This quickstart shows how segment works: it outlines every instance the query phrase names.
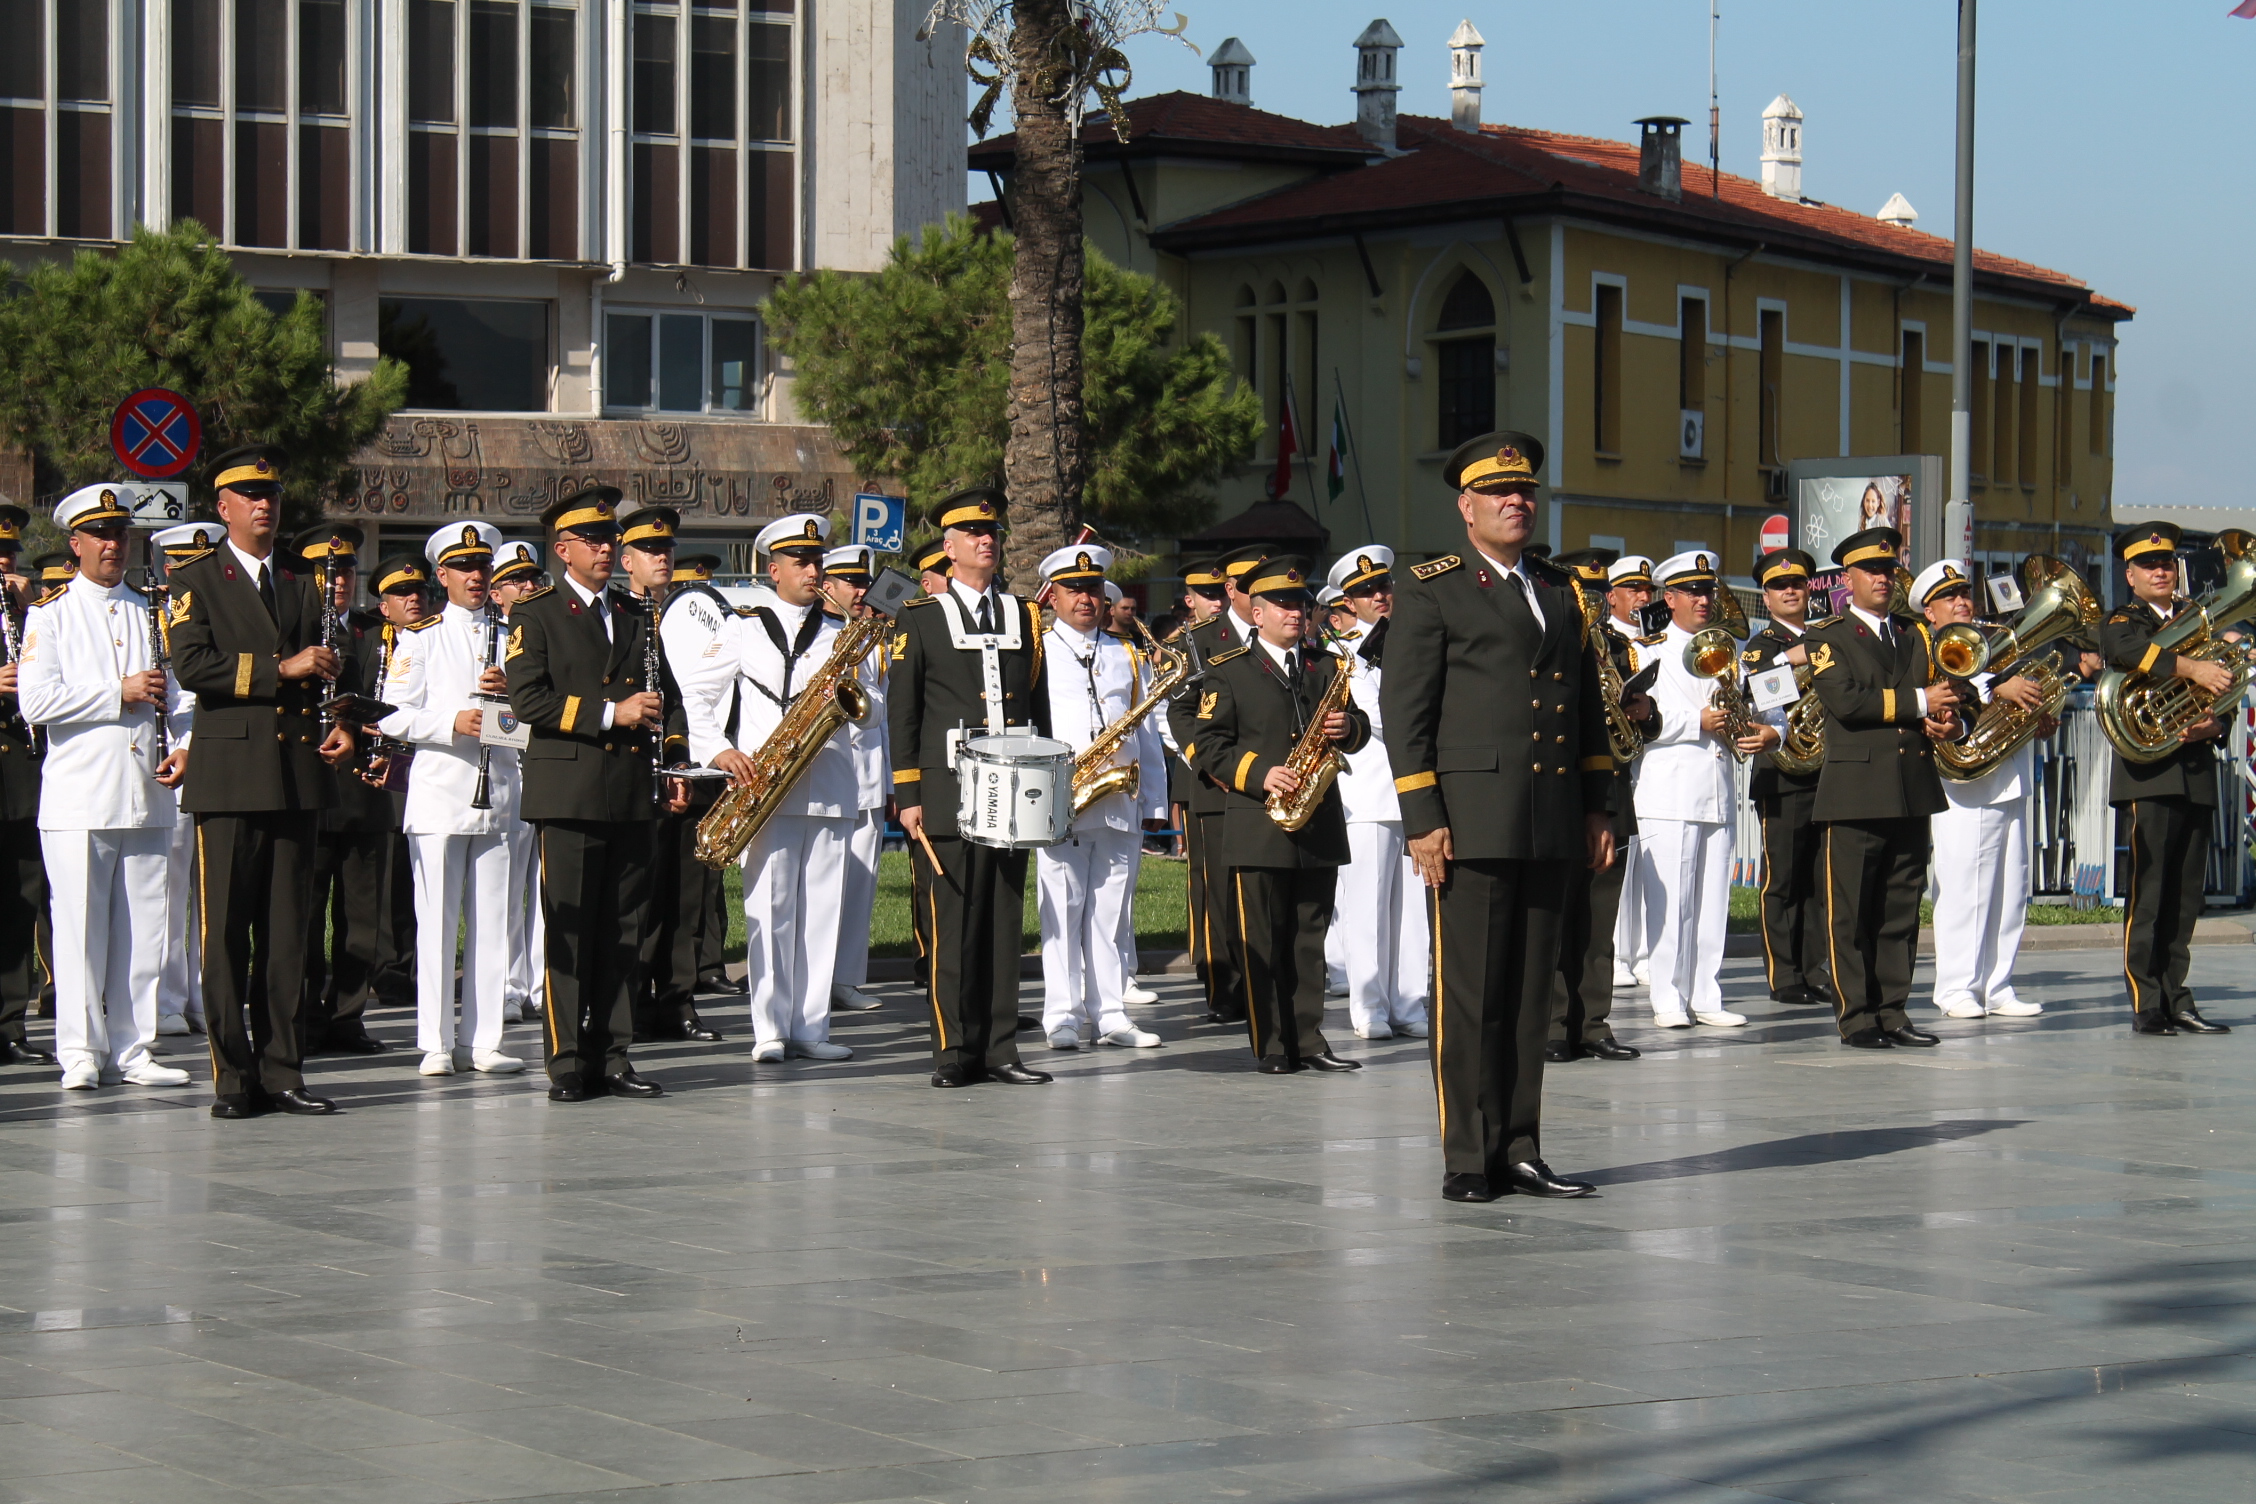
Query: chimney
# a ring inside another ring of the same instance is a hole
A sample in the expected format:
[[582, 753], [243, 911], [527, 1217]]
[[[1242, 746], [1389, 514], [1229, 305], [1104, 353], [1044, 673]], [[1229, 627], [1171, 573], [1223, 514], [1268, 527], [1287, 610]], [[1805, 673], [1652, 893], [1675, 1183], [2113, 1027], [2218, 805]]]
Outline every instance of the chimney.
[[1789, 97], [1781, 93], [1763, 112], [1763, 148], [1761, 158], [1761, 186], [1766, 194], [1791, 202], [1802, 201], [1802, 139], [1803, 113]]
[[1877, 217], [1880, 221], [1900, 228], [1914, 228], [1918, 217], [1915, 209], [1901, 193], [1897, 192], [1892, 195], [1879, 211]]
[[1368, 143], [1391, 154], [1396, 148], [1396, 108], [1398, 89], [1395, 57], [1403, 42], [1385, 18], [1375, 19], [1355, 41], [1359, 56], [1356, 82], [1353, 89], [1357, 102], [1356, 130]]
[[1216, 100], [1250, 106], [1250, 70], [1257, 60], [1239, 39], [1233, 36], [1225, 39], [1210, 58], [1211, 80], [1211, 96]]
[[1469, 19], [1463, 19], [1449, 39], [1451, 72], [1452, 123], [1458, 130], [1478, 134], [1481, 124], [1481, 99], [1483, 88], [1481, 72], [1481, 51], [1486, 43]]
[[1681, 130], [1687, 122], [1681, 117], [1660, 116], [1643, 118], [1635, 122], [1641, 126], [1639, 180], [1639, 189], [1673, 202], [1681, 200]]

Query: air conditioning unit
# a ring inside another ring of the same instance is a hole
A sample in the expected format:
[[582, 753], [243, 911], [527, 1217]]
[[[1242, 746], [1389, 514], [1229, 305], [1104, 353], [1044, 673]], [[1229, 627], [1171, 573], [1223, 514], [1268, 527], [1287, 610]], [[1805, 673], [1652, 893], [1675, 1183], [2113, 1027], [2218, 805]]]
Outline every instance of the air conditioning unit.
[[1704, 458], [1704, 439], [1705, 415], [1704, 410], [1685, 409], [1680, 411], [1680, 460], [1698, 460]]

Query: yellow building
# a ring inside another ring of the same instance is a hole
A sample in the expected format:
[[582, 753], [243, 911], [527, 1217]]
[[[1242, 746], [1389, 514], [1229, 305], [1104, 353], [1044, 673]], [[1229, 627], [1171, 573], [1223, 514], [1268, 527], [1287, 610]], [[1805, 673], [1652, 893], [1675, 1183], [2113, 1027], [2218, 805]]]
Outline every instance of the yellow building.
[[[1084, 217], [1089, 244], [1117, 263], [1156, 276], [1184, 300], [1190, 325], [1222, 335], [1271, 417], [1260, 451], [1217, 488], [1223, 519], [1263, 499], [1276, 468], [1280, 407], [1291, 398], [1300, 445], [1288, 495], [1324, 523], [1334, 551], [1377, 540], [1419, 557], [1456, 547], [1462, 527], [1439, 480], [1441, 461], [1461, 439], [1506, 426], [1545, 440], [1550, 543], [1559, 550], [1606, 544], [1656, 556], [1707, 545], [1743, 580], [1767, 521], [1788, 509], [1787, 466], [1798, 460], [1946, 453], [1950, 428], [1951, 242], [1914, 229], [1899, 197], [1882, 220], [1799, 196], [1800, 113], [1782, 98], [1767, 115], [1764, 182], [1679, 164], [1678, 121], [1646, 120], [1632, 143], [1478, 123], [1478, 34], [1458, 32], [1453, 121], [1394, 116], [1392, 30], [1377, 22], [1361, 41], [1356, 125], [1319, 127], [1252, 108], [1243, 44], [1217, 52], [1216, 98], [1177, 92], [1134, 101], [1125, 145], [1098, 118], [1085, 136]], [[1999, 562], [2039, 548], [2091, 567], [2106, 555], [2117, 329], [2133, 312], [2068, 276], [1998, 255], [1977, 253], [1974, 336], [1977, 551]], [[1340, 495], [1325, 484], [1336, 407], [1353, 435]], [[1007, 193], [1013, 141], [1003, 136], [971, 153]]]

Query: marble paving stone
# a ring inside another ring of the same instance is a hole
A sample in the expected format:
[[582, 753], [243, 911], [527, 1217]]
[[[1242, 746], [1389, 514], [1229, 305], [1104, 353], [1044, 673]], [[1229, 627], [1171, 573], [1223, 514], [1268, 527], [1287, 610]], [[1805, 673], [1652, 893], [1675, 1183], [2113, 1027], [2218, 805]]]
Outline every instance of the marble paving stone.
[[[1753, 1020], [1746, 1030], [1654, 1030], [1640, 990], [1617, 999], [1618, 1032], [1646, 1058], [1550, 1067], [1543, 1138], [1550, 1163], [1602, 1186], [1589, 1201], [1444, 1204], [1425, 1050], [1329, 1031], [1367, 1069], [1344, 1078], [1257, 1078], [1239, 1032], [1202, 1026], [1192, 987], [1170, 979], [1139, 1018], [1169, 1041], [1146, 1055], [1033, 1053], [1060, 1080], [1043, 1091], [930, 1091], [921, 1001], [904, 986], [834, 1028], [859, 1054], [844, 1067], [751, 1067], [741, 1014], [709, 1004], [732, 1041], [636, 1050], [666, 1102], [548, 1104], [536, 1078], [415, 1078], [412, 1054], [311, 1061], [313, 1082], [346, 1105], [338, 1119], [212, 1123], [195, 1093], [61, 1093], [45, 1072], [0, 1072], [0, 1504], [456, 1504], [489, 1499], [668, 1504], [853, 1504], [889, 1500], [1446, 1504], [2076, 1504], [2244, 1498], [2256, 1453], [2256, 1027], [2223, 1039], [2133, 1039], [2110, 952], [2032, 956], [2021, 989], [2048, 1010], [2025, 1022], [1916, 1019], [1946, 1041], [1922, 1054], [1842, 1051], [1820, 1012], [1768, 1004], [1754, 963], [1728, 963], [1725, 996]], [[2211, 1017], [2250, 1024], [2256, 972], [2235, 949], [2196, 951], [2193, 980]], [[413, 1020], [383, 1009], [375, 1032], [404, 1045]]]

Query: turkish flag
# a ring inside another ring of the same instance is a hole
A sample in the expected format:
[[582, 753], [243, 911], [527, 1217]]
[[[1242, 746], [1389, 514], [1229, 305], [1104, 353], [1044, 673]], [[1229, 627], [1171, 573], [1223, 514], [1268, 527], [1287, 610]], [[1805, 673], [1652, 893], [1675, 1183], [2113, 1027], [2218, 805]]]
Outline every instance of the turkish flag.
[[1297, 426], [1291, 394], [1289, 388], [1280, 405], [1277, 463], [1272, 490], [1273, 499], [1284, 499], [1290, 489], [1292, 474], [1292, 464], [1299, 451]]

